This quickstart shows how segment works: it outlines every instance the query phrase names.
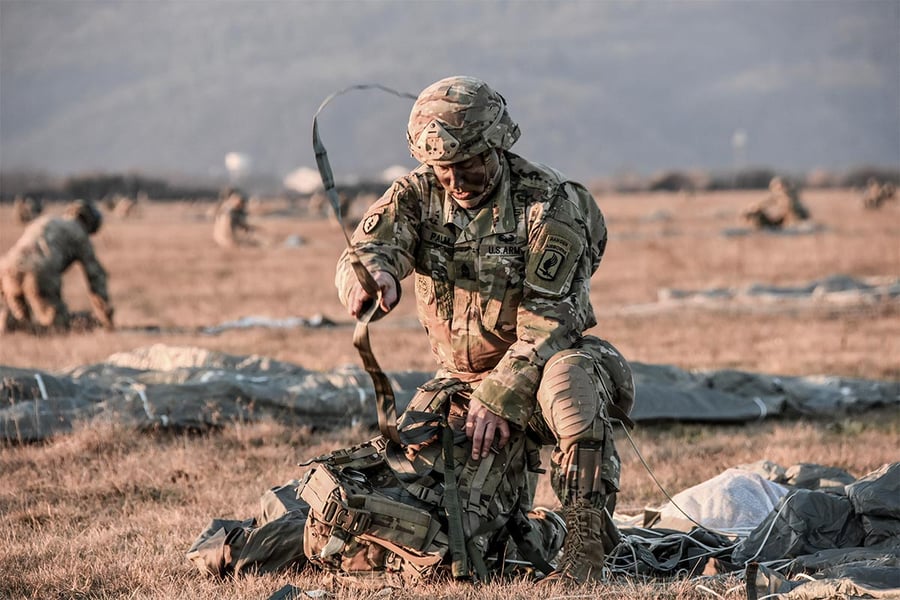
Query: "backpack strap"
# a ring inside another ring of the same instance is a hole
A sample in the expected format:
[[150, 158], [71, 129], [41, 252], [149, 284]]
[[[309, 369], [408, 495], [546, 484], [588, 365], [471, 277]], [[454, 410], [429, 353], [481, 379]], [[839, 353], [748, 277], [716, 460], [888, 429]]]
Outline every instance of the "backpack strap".
[[444, 424], [442, 438], [445, 464], [444, 475], [445, 484], [444, 505], [448, 519], [450, 548], [452, 560], [451, 571], [454, 578], [465, 578], [469, 576], [466, 543], [462, 520], [462, 512], [455, 470], [453, 434], [449, 426]]

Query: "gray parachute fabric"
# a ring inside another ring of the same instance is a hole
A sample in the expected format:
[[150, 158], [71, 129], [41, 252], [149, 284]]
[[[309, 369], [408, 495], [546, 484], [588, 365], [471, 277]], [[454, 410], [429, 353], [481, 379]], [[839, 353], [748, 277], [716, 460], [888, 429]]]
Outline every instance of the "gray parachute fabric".
[[307, 564], [302, 542], [310, 506], [296, 498], [298, 481], [294, 480], [281, 486], [269, 489], [261, 499], [260, 520], [253, 518], [243, 521], [223, 519], [213, 519], [188, 550], [185, 556], [203, 573], [221, 578], [246, 573], [264, 573], [278, 571], [288, 568], [301, 568]]
[[722, 422], [746, 422], [775, 416], [828, 415], [840, 415], [883, 406], [900, 406], [900, 382], [885, 382], [826, 376], [775, 376], [735, 370], [699, 371], [685, 371], [672, 366], [632, 363], [636, 392], [635, 406], [630, 416], [635, 421], [665, 421]]
[[[171, 428], [200, 430], [269, 418], [291, 425], [328, 429], [377, 423], [371, 379], [362, 369], [350, 366], [327, 372], [310, 371], [296, 365], [258, 356], [236, 356], [197, 348], [155, 345], [130, 352], [115, 354], [102, 363], [80, 367], [59, 374], [0, 366], [0, 436], [7, 441], [35, 441], [70, 430], [75, 423], [104, 419], [140, 429]], [[428, 379], [427, 373], [397, 372], [389, 375], [399, 406], [404, 408], [419, 384]]]
[[843, 566], [830, 572], [825, 578], [809, 580], [805, 578], [797, 580], [788, 579], [776, 571], [755, 563], [747, 569], [746, 580], [747, 596], [748, 600], [776, 599], [781, 600], [819, 600], [827, 598], [862, 599], [900, 599], [900, 560], [894, 559], [887, 563], [881, 561], [873, 566], [867, 561]]
[[[797, 557], [837, 548], [872, 547], [881, 546], [900, 551], [900, 468], [900, 463], [894, 463], [883, 467], [846, 486], [844, 490], [846, 495], [827, 491], [799, 489], [783, 498], [773, 512], [734, 549], [733, 558], [737, 563], [760, 562]], [[871, 523], [874, 518], [880, 527], [866, 527], [865, 523]]]
[[800, 489], [785, 497], [771, 514], [735, 548], [732, 558], [737, 563], [747, 563], [746, 578], [748, 598], [772, 597], [798, 599], [835, 597], [884, 598], [900, 598], [900, 462], [883, 467], [844, 487], [846, 495], [825, 491]]
[[[267, 418], [293, 425], [324, 429], [377, 423], [374, 388], [368, 375], [361, 367], [348, 366], [321, 373], [267, 357], [233, 355], [196, 348], [159, 344], [112, 355], [103, 362], [58, 372], [0, 366], [0, 436], [4, 441], [21, 442], [40, 440], [71, 429], [74, 423], [105, 419], [141, 429], [166, 428], [205, 429]], [[875, 407], [900, 406], [900, 381], [885, 382], [821, 376], [783, 377], [732, 370], [688, 372], [672, 366], [632, 363], [637, 394], [631, 417], [636, 422], [671, 421], [721, 423], [739, 423], [781, 416], [851, 414]], [[433, 372], [397, 371], [386, 374], [396, 395], [398, 412], [403, 410], [419, 386], [432, 378]]]
[[766, 519], [741, 543], [734, 549], [733, 558], [735, 562], [742, 564], [752, 561], [762, 562], [795, 557], [828, 549], [860, 546], [864, 538], [863, 528], [847, 497], [814, 490], [801, 489], [784, 497]]
[[[718, 476], [673, 496], [673, 502], [660, 509], [644, 511], [644, 527], [620, 526], [622, 541], [607, 559], [607, 566], [614, 575], [661, 577], [715, 572], [720, 574], [744, 569], [748, 598], [900, 598], [900, 480], [900, 463], [888, 464], [856, 480], [842, 469], [804, 463], [785, 468], [768, 461], [729, 469]], [[674, 503], [687, 514], [679, 518]], [[763, 515], [766, 504], [774, 504], [768, 514]], [[851, 479], [847, 485], [836, 485], [839, 480]], [[740, 510], [746, 505], [753, 515]], [[755, 522], [751, 531], [742, 530]], [[624, 522], [633, 525], [635, 517]]]
[[900, 520], [900, 476], [900, 463], [884, 465], [881, 469], [880, 469], [847, 485], [846, 490], [855, 511], [861, 514]]

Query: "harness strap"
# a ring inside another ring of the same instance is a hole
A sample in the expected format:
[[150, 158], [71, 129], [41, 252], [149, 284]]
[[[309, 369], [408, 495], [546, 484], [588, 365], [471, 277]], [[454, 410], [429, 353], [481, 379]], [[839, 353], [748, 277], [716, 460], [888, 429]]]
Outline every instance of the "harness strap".
[[465, 578], [469, 575], [465, 535], [462, 520], [462, 512], [455, 470], [453, 434], [449, 425], [444, 425], [442, 437], [445, 466], [444, 478], [445, 482], [444, 504], [448, 519], [450, 548], [452, 560], [451, 570], [454, 578]]
[[419, 570], [437, 565], [443, 558], [438, 554], [426, 554], [422, 555], [412, 552], [407, 548], [403, 547], [383, 538], [375, 537], [364, 533], [358, 536], [362, 540], [373, 542], [386, 548], [398, 555], [403, 557], [407, 561], [413, 564]]
[[[368, 323], [374, 311], [368, 311], [363, 320], [357, 322], [354, 333], [353, 344], [357, 349], [365, 367], [372, 380], [376, 396], [376, 406], [379, 429], [382, 435], [393, 442], [399, 444], [400, 440], [397, 428], [397, 415], [395, 397], [389, 380], [378, 363], [371, 348], [368, 332]], [[377, 310], [380, 300], [381, 294], [379, 292], [373, 305]]]
[[343, 223], [339, 197], [335, 188], [334, 176], [325, 148], [318, 131], [317, 119], [322, 110], [332, 99], [349, 91], [375, 88], [402, 97], [417, 99], [414, 95], [397, 91], [378, 84], [363, 84], [352, 86], [331, 94], [321, 104], [313, 117], [313, 146], [318, 169], [325, 193], [331, 205], [345, 238], [352, 267], [364, 290], [374, 299], [371, 307], [357, 323], [353, 341], [372, 380], [376, 395], [376, 405], [379, 429], [384, 436], [394, 442], [400, 443], [396, 423], [397, 418], [395, 398], [389, 380], [380, 367], [371, 348], [368, 333], [368, 324], [378, 311], [381, 300], [381, 293], [372, 276], [361, 262], [353, 247], [350, 237]]

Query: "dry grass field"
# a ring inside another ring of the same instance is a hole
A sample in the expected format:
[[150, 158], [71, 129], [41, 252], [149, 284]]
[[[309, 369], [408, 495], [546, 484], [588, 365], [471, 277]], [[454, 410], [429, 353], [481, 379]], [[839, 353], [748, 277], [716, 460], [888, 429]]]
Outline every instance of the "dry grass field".
[[[525, 598], [711, 598], [692, 581], [654, 582], [625, 581], [582, 589], [538, 588], [524, 581], [475, 587], [455, 582], [386, 590], [346, 589], [311, 572], [246, 577], [220, 583], [200, 576], [182, 555], [212, 517], [241, 519], [256, 515], [263, 490], [299, 476], [298, 461], [372, 436], [372, 431], [350, 430], [315, 434], [274, 423], [238, 424], [215, 433], [135, 435], [116, 426], [86, 427], [40, 444], [0, 447], [0, 598], [265, 598], [287, 582], [308, 590], [327, 589], [337, 598]], [[818, 302], [750, 308], [687, 308], [635, 311], [633, 306], [655, 302], [661, 288], [698, 289], [764, 284], [799, 285], [834, 274], [868, 277], [900, 277], [900, 206], [894, 203], [879, 211], [865, 211], [851, 190], [809, 191], [802, 196], [822, 230], [814, 234], [724, 236], [723, 230], [740, 226], [738, 211], [761, 193], [657, 194], [599, 197], [611, 233], [607, 254], [594, 280], [593, 300], [600, 324], [591, 332], [611, 340], [630, 360], [696, 369], [730, 368], [784, 375], [824, 374], [885, 380], [900, 380], [900, 301], [896, 299], [848, 307]], [[193, 329], [252, 315], [279, 318], [321, 314], [339, 323], [350, 323], [334, 294], [333, 265], [344, 244], [340, 231], [327, 220], [257, 214], [251, 217], [269, 243], [259, 247], [224, 250], [214, 245], [207, 205], [159, 203], [141, 206], [139, 214], [122, 220], [110, 215], [95, 239], [95, 249], [110, 274], [110, 289], [119, 330], [41, 339], [15, 334], [0, 337], [0, 365], [57, 370], [101, 361], [111, 354], [157, 343], [195, 346], [237, 354], [259, 354], [321, 370], [358, 362], [349, 327], [314, 329], [234, 329], [215, 336], [192, 333]], [[670, 494], [711, 478], [730, 466], [767, 459], [785, 466], [807, 461], [841, 467], [858, 476], [899, 458], [900, 416], [895, 409], [830, 419], [776, 420], [743, 426], [645, 425], [636, 430], [635, 442]], [[372, 343], [383, 369], [432, 370], [433, 365], [424, 335], [416, 323], [411, 288], [396, 312], [371, 328]], [[618, 446], [624, 462], [619, 511], [633, 514], [665, 500], [623, 437]], [[84, 281], [77, 267], [65, 277], [65, 295], [72, 309], [88, 309]], [[0, 206], [0, 252], [10, 248], [22, 230], [7, 205]], [[723, 598], [744, 598], [738, 579], [704, 583]], [[538, 500], [552, 505], [554, 500], [542, 484]], [[282, 242], [295, 234], [305, 241], [297, 248]]]

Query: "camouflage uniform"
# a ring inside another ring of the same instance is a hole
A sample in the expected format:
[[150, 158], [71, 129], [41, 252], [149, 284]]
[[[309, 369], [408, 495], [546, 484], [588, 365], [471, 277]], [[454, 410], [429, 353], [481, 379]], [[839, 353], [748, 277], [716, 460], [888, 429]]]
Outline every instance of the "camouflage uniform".
[[13, 210], [19, 223], [26, 224], [39, 217], [43, 210], [43, 203], [39, 198], [16, 196], [14, 200]]
[[62, 299], [61, 281], [63, 273], [75, 262], [81, 262], [88, 283], [93, 311], [99, 324], [112, 328], [112, 311], [107, 290], [107, 275], [94, 252], [89, 236], [100, 228], [101, 216], [91, 204], [76, 201], [64, 218], [48, 216], [37, 219], [27, 227], [18, 241], [0, 260], [0, 290], [6, 305], [0, 312], [0, 330], [29, 329], [40, 331], [47, 329], [68, 330], [72, 324], [72, 317]]
[[743, 213], [743, 218], [759, 229], [776, 229], [808, 220], [810, 216], [808, 209], [800, 200], [796, 189], [780, 177], [774, 177], [771, 181], [769, 187], [770, 193], [767, 198], [747, 208]]
[[238, 191], [232, 191], [222, 202], [217, 212], [214, 227], [214, 239], [219, 246], [226, 247], [231, 247], [242, 244], [252, 244], [252, 239], [245, 237], [254, 230], [247, 221], [247, 209], [246, 196]]
[[[452, 105], [445, 111], [424, 112], [428, 125], [410, 124], [409, 140], [413, 155], [425, 164], [395, 181], [387, 192], [369, 208], [352, 237], [353, 249], [370, 272], [385, 271], [398, 281], [413, 274], [418, 313], [440, 368], [437, 377], [454, 377], [473, 384], [472, 397], [515, 427], [528, 430], [543, 442], [555, 444], [552, 481], [563, 506], [571, 536], [592, 537], [612, 528], [600, 511], [609, 509], [618, 487], [620, 466], [612, 438], [607, 405], [616, 403], [626, 415], [630, 410], [634, 392], [630, 366], [609, 342], [582, 333], [597, 323], [590, 301], [590, 280], [604, 253], [607, 237], [603, 216], [588, 190], [549, 167], [526, 160], [507, 150], [518, 137], [518, 128], [508, 117], [503, 100], [482, 82], [468, 78], [448, 78], [426, 89], [418, 100], [430, 107], [445, 101]], [[501, 173], [487, 200], [477, 209], [463, 210], [437, 180], [432, 165], [451, 164], [460, 158], [451, 149], [463, 148], [462, 157], [475, 155], [485, 147], [499, 149]], [[570, 558], [587, 562], [586, 569], [598, 576], [603, 554], [616, 536], [613, 531], [587, 551], [573, 550]], [[345, 306], [356, 280], [346, 251], [339, 261], [335, 283]], [[453, 98], [459, 89], [476, 89], [476, 99], [462, 122], [452, 122]], [[478, 114], [478, 96], [486, 91], [490, 102], [499, 97], [502, 115], [489, 107]], [[487, 132], [466, 151], [465, 128]], [[576, 523], [589, 512], [588, 525]]]
[[863, 204], [866, 209], [879, 209], [884, 203], [894, 199], [896, 192], [896, 188], [893, 184], [889, 182], [882, 185], [878, 181], [873, 178], [868, 181], [867, 188], [863, 197]]

